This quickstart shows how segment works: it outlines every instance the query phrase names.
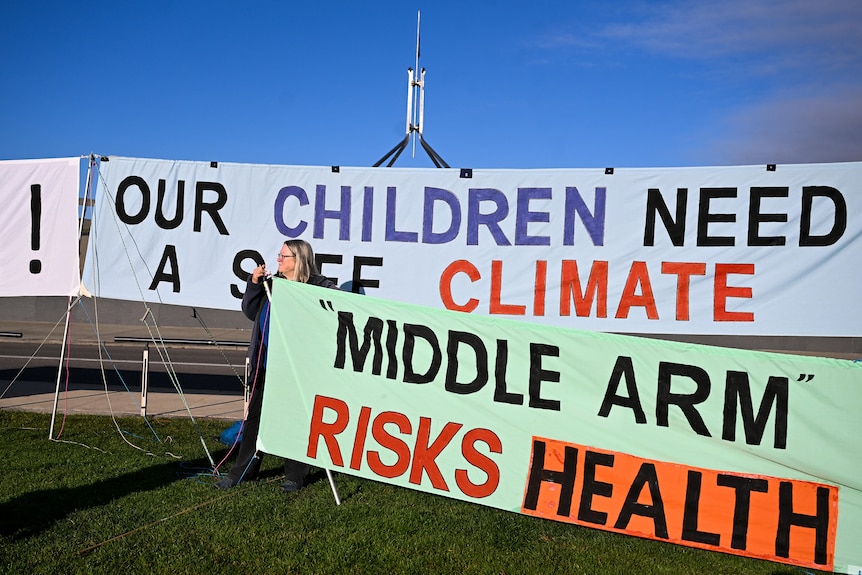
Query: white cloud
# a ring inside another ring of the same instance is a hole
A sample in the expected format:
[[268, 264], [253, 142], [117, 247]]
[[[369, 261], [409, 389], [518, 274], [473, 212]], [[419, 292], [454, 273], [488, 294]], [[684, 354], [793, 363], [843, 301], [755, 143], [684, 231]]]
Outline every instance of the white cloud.
[[[611, 60], [625, 65], [630, 59], [650, 55], [655, 61], [642, 60], [644, 65], [659, 64], [663, 72], [678, 65], [683, 72], [688, 93], [700, 95], [703, 117], [685, 128], [687, 140], [701, 142], [688, 150], [696, 163], [800, 163], [862, 160], [862, 0], [725, 0], [717, 3], [693, 0], [629, 3], [626, 12], [617, 9], [604, 24], [582, 21], [574, 26], [558, 25], [555, 31], [547, 33], [534, 45], [547, 54], [555, 53], [583, 65]], [[573, 51], [578, 53], [578, 58], [569, 58]], [[668, 117], [668, 126], [677, 118]]]
[[651, 5], [640, 20], [608, 25], [597, 34], [602, 37], [621, 41], [671, 57], [694, 59], [709, 59], [741, 56], [785, 60], [784, 55], [791, 54], [809, 64], [858, 63], [862, 56], [862, 3], [854, 0], [729, 0], [721, 2], [676, 2]]
[[710, 156], [726, 164], [795, 163], [862, 161], [862, 89], [853, 89], [814, 96], [779, 99], [765, 102], [733, 112], [728, 119], [727, 132], [711, 145]]
[[[648, 6], [637, 20], [609, 25], [600, 32], [600, 36], [671, 59], [699, 62], [705, 74], [733, 75], [740, 88], [742, 103], [717, 114], [725, 119], [719, 137], [708, 140], [698, 154], [705, 154], [709, 163], [800, 163], [862, 160], [862, 2], [854, 0], [731, 0], [722, 2], [674, 2]], [[757, 83], [758, 79], [767, 77], [769, 83]]]

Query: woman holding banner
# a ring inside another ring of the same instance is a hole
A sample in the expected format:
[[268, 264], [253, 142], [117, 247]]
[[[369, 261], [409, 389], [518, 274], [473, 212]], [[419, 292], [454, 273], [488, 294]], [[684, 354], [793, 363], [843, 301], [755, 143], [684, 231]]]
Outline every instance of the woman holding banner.
[[[254, 324], [249, 347], [249, 357], [251, 369], [251, 390], [246, 417], [241, 429], [242, 436], [237, 453], [237, 459], [227, 476], [214, 484], [217, 489], [228, 489], [241, 482], [256, 479], [260, 469], [263, 453], [256, 451], [256, 443], [260, 422], [266, 367], [270, 303], [267, 293], [271, 288], [272, 282], [264, 263], [255, 268], [248, 280], [242, 303], [242, 311]], [[313, 251], [310, 245], [303, 240], [295, 239], [285, 241], [278, 255], [278, 268], [275, 277], [329, 288], [338, 289], [335, 283], [318, 273]], [[284, 460], [285, 479], [280, 488], [287, 493], [300, 489], [309, 471], [308, 464], [288, 459]]]

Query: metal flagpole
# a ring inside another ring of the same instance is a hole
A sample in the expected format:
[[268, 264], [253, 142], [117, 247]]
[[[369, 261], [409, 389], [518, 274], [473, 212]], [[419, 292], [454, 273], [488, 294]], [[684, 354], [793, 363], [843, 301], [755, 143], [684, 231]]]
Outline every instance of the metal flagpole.
[[426, 152], [437, 168], [443, 167], [447, 168], [451, 167], [442, 158], [427, 142], [423, 137], [424, 117], [424, 104], [425, 68], [419, 68], [420, 48], [420, 23], [421, 13], [417, 11], [416, 49], [415, 56], [415, 68], [408, 68], [408, 83], [407, 106], [405, 137], [372, 166], [377, 168], [389, 159], [387, 167], [391, 167], [410, 142], [411, 135], [413, 135], [413, 157], [415, 157], [417, 137], [422, 148]]
[[[419, 74], [420, 42], [420, 29], [421, 11], [417, 10], [416, 52], [414, 72], [411, 73], [411, 90], [415, 92], [418, 87], [418, 97], [420, 102], [424, 101], [424, 82], [417, 81], [416, 75]], [[413, 121], [411, 127], [414, 131], [418, 129], [421, 137], [421, 115], [417, 123], [417, 111], [414, 105], [408, 112], [412, 117]], [[413, 142], [412, 157], [415, 158], [416, 144], [416, 138], [414, 134]], [[424, 80], [424, 68], [421, 71], [421, 80]], [[415, 101], [415, 97], [412, 99]]]

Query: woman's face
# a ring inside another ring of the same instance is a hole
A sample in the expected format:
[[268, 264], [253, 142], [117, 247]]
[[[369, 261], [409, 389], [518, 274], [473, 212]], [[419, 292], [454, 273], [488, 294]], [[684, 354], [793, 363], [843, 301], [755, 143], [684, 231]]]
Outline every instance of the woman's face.
[[283, 244], [278, 256], [278, 272], [286, 278], [292, 280], [294, 279], [296, 263], [296, 256], [292, 254], [288, 246]]

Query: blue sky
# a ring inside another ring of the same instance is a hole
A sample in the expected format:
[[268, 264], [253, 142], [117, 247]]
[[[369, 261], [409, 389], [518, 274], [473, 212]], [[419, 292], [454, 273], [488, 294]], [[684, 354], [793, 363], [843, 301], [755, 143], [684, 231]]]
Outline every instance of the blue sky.
[[[0, 159], [39, 158], [95, 154], [209, 161], [313, 165], [371, 166], [405, 136], [407, 68], [414, 66], [417, 10], [421, 10], [421, 66], [427, 69], [424, 137], [451, 167], [506, 168], [650, 167], [862, 161], [862, 2], [855, 0], [726, 0], [721, 2], [544, 0], [398, 2], [208, 1], [82, 3], [35, 0], [3, 3], [0, 9]], [[417, 147], [414, 159], [411, 147], [395, 162], [397, 167], [432, 167], [429, 158]]]

